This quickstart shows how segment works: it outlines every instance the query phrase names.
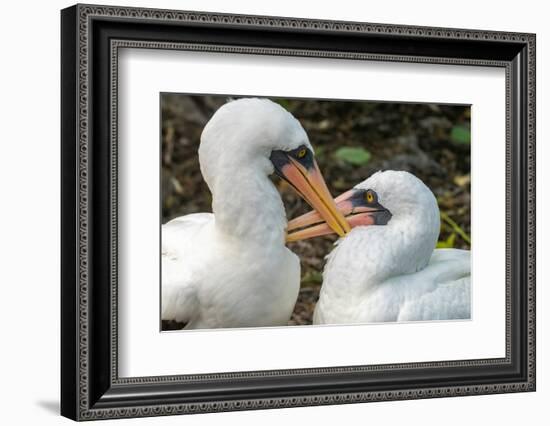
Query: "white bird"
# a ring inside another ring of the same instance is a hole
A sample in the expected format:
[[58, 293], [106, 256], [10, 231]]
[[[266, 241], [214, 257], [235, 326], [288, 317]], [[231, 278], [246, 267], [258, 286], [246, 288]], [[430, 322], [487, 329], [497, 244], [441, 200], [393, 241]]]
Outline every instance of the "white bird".
[[[327, 257], [319, 299], [314, 312], [314, 324], [330, 324], [465, 319], [470, 318], [470, 251], [454, 249], [435, 249], [440, 229], [439, 210], [435, 197], [423, 182], [408, 172], [396, 171], [377, 172], [354, 188], [335, 199], [340, 210], [346, 217], [353, 229], [346, 237], [337, 241], [336, 246]], [[311, 212], [289, 222], [289, 240], [297, 240], [332, 233], [315, 212]]]
[[162, 272], [161, 319], [185, 323], [187, 329], [285, 325], [290, 318], [298, 293], [300, 278], [299, 258], [284, 246], [287, 222], [281, 197], [269, 177], [274, 172], [286, 180], [326, 219], [339, 235], [344, 235], [350, 228], [332, 199], [313, 157], [313, 151], [304, 129], [292, 115], [279, 105], [266, 99], [251, 98], [232, 101], [219, 108], [204, 128], [198, 153], [202, 175], [212, 193], [212, 213], [191, 214], [173, 219], [162, 227]]

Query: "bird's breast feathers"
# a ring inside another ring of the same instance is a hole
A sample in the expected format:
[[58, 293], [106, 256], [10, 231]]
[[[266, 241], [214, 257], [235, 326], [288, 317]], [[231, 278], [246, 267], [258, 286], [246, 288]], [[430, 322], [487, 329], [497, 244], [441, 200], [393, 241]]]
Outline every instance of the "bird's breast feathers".
[[300, 278], [300, 267], [298, 258], [284, 246], [257, 245], [251, 246], [237, 239], [225, 238], [214, 230], [212, 215], [192, 215], [169, 223], [163, 227], [162, 241], [162, 319], [185, 319], [190, 328], [241, 327], [250, 326], [284, 325], [290, 316], [298, 294]]

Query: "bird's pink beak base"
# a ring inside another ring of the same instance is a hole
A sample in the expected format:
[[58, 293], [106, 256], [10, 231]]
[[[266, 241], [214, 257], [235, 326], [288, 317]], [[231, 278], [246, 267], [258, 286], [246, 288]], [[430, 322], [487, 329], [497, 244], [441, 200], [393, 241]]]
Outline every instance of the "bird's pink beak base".
[[[357, 190], [353, 189], [342, 194], [333, 200], [337, 207], [352, 228], [358, 226], [385, 225], [391, 219], [391, 213], [385, 208], [377, 202], [370, 205], [362, 205], [357, 202]], [[334, 232], [321, 217], [316, 211], [311, 211], [288, 222], [286, 242], [291, 242], [308, 239], [320, 236], [332, 234]]]

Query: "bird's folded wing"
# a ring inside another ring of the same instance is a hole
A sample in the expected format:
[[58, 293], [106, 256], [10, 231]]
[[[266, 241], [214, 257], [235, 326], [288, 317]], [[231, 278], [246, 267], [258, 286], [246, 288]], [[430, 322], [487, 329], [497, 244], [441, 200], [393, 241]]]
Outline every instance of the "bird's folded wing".
[[162, 226], [161, 243], [162, 256], [176, 257], [180, 254], [184, 254], [187, 250], [192, 250], [195, 237], [202, 230], [204, 226], [210, 223], [215, 219], [212, 213], [198, 213], [196, 214], [191, 214], [175, 218]]
[[161, 277], [162, 281], [161, 298], [161, 319], [166, 320], [173, 320], [179, 322], [187, 323], [192, 320], [198, 305], [195, 283], [190, 261], [197, 236], [204, 227], [214, 219], [212, 214], [200, 213], [179, 217], [163, 225], [161, 241], [162, 251], [162, 258]]
[[[427, 267], [413, 275], [408, 282], [404, 282], [402, 288], [406, 290], [397, 320], [402, 321], [446, 320], [457, 319], [469, 319], [471, 311], [471, 277], [470, 252], [464, 250], [445, 249], [435, 250]], [[407, 281], [407, 275], [400, 278]]]
[[443, 283], [432, 292], [423, 295], [414, 300], [410, 300], [404, 303], [399, 312], [398, 321], [420, 321], [470, 319], [471, 306], [470, 295], [470, 277], [464, 277], [464, 278], [450, 282]]

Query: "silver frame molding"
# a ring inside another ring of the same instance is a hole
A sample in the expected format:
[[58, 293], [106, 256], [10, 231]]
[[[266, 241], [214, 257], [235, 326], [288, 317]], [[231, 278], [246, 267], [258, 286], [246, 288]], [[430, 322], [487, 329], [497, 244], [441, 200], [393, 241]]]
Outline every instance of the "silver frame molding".
[[[76, 420], [134, 417], [241, 410], [528, 391], [535, 391], [535, 35], [531, 34], [255, 16], [85, 5], [77, 5], [62, 11], [62, 211], [62, 414]], [[178, 50], [328, 58], [336, 59], [404, 62], [499, 67], [506, 70], [506, 358], [420, 363], [352, 366], [194, 375], [118, 378], [117, 273], [117, 175], [118, 53], [121, 48]], [[480, 53], [469, 57], [437, 55], [438, 43], [450, 46], [479, 46]], [[419, 54], [387, 52], [387, 43], [395, 40], [419, 46]], [[458, 385], [461, 377], [482, 370], [491, 374], [498, 369], [508, 372]], [[334, 42], [335, 49], [323, 49], [306, 39], [312, 34], [321, 35]], [[223, 384], [249, 382], [239, 394], [222, 393]], [[360, 51], [346, 45], [362, 39], [372, 41], [372, 51]], [[264, 45], [252, 45], [248, 33], [266, 34]], [[231, 35], [227, 42], [212, 42], [210, 38], [218, 30]], [[176, 40], [173, 28], [190, 29], [186, 41]], [[425, 373], [433, 385], [421, 386], [415, 383]], [[391, 376], [393, 381], [377, 388], [378, 381]], [[146, 31], [156, 35], [157, 40], [140, 37]]]

